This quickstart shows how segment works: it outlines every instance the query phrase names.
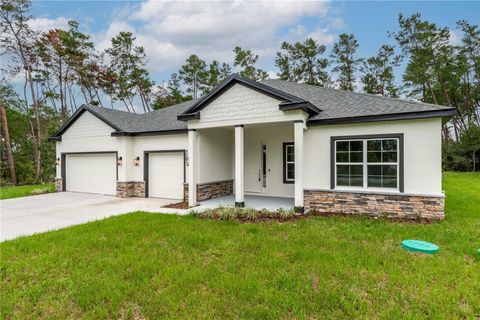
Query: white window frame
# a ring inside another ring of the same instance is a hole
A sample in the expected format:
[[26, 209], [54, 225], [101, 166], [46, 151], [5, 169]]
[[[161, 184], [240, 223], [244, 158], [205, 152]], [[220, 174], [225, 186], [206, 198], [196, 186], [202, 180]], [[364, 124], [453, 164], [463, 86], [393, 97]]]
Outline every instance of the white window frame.
[[[333, 157], [334, 164], [333, 168], [334, 180], [334, 190], [363, 190], [372, 191], [395, 192], [400, 192], [400, 139], [397, 137], [379, 137], [377, 138], [365, 138], [337, 139], [333, 141], [334, 145], [333, 152], [334, 152]], [[380, 187], [368, 187], [368, 165], [396, 165], [397, 173], [397, 184], [396, 188]], [[368, 162], [368, 152], [367, 147], [368, 141], [377, 141], [380, 140], [397, 140], [397, 162]], [[363, 187], [355, 186], [337, 186], [337, 165], [362, 165], [363, 169]], [[336, 162], [337, 150], [337, 142], [348, 142], [350, 141], [363, 141], [363, 162]]]
[[[284, 156], [285, 161], [284, 162], [284, 173], [285, 179], [283, 179], [287, 182], [292, 183], [296, 180], [293, 177], [293, 179], [288, 177], [288, 166], [289, 164], [293, 164], [295, 167], [295, 153], [294, 144], [292, 143], [288, 143], [286, 144], [285, 144], [283, 152], [285, 153]], [[293, 149], [294, 159], [293, 161], [288, 161], [288, 149], [291, 148]]]

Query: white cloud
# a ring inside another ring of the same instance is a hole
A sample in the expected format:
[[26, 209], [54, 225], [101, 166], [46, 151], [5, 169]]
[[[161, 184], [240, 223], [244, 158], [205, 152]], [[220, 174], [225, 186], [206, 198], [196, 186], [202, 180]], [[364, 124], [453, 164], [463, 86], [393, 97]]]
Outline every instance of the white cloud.
[[269, 70], [271, 71], [267, 71], [268, 75], [270, 79], [277, 79], [279, 78], [276, 71], [275, 71]]
[[327, 45], [333, 44], [336, 38], [336, 34], [332, 33], [331, 32], [328, 28], [318, 27], [315, 30], [307, 34], [306, 38], [312, 38], [318, 42]]
[[28, 24], [32, 29], [37, 31], [44, 32], [53, 29], [67, 29], [68, 27], [68, 19], [64, 17], [58, 17], [54, 19], [44, 18], [39, 18], [31, 19]]
[[345, 24], [343, 20], [341, 19], [342, 18], [336, 17], [332, 19], [329, 24], [332, 28], [337, 29], [343, 29], [345, 28]]
[[[231, 62], [233, 58], [233, 48], [238, 45], [252, 50], [263, 58], [271, 58], [278, 49], [282, 40], [297, 41], [303, 40], [308, 35], [326, 44], [332, 43], [335, 37], [327, 26], [331, 19], [321, 19], [329, 13], [329, 3], [325, 1], [224, 1], [165, 1], [149, 0], [135, 6], [129, 6], [127, 10], [119, 10], [109, 28], [94, 38], [102, 50], [110, 44], [110, 38], [120, 31], [126, 30], [131, 31], [136, 35], [139, 44], [145, 47], [152, 71], [162, 71], [182, 64], [189, 54], [195, 53], [207, 61], [214, 59]], [[301, 17], [319, 17], [319, 26], [314, 32], [308, 32], [300, 23]], [[284, 32], [289, 33], [286, 40]]]
[[454, 30], [450, 30], [450, 36], [449, 41], [451, 45], [456, 46], [461, 44], [462, 42], [462, 36], [458, 31]]

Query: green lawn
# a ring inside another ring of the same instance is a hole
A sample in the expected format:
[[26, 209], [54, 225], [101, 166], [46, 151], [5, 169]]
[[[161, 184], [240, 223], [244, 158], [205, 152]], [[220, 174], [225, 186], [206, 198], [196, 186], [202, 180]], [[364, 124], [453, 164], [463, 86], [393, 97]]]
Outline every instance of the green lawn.
[[[447, 319], [480, 317], [480, 259], [476, 252], [480, 245], [480, 174], [446, 173], [445, 178], [447, 217], [444, 222], [425, 225], [400, 223], [349, 217], [319, 217], [285, 223], [240, 224], [236, 222], [208, 220], [159, 214], [135, 213], [48, 233], [19, 239], [1, 244], [1, 318], [59, 319], [68, 318], [122, 318], [126, 319], [197, 318], [315, 319], [320, 318]], [[422, 239], [437, 243], [441, 248], [437, 255], [412, 254], [400, 248], [400, 240], [409, 238]]]
[[0, 200], [3, 199], [22, 197], [40, 194], [51, 192], [55, 192], [55, 186], [52, 182], [47, 184], [26, 185], [20, 186], [8, 186], [0, 187]]

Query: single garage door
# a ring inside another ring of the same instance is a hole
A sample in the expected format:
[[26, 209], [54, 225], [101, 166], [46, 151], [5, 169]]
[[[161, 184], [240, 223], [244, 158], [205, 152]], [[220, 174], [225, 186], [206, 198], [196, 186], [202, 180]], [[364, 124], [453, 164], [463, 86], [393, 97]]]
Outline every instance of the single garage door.
[[184, 167], [184, 152], [162, 152], [160, 153], [149, 153], [149, 178], [148, 193], [149, 197], [154, 197], [183, 200]]
[[116, 195], [116, 182], [117, 178], [116, 157], [115, 153], [100, 153], [98, 154], [76, 154], [66, 155], [66, 191], [93, 193], [112, 195]]

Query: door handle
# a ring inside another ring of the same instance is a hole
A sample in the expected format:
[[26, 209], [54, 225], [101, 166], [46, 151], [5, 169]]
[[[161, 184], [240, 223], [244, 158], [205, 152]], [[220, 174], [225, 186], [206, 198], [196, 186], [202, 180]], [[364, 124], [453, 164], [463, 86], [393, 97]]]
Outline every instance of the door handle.
[[259, 170], [258, 177], [258, 181], [261, 181], [261, 170]]

